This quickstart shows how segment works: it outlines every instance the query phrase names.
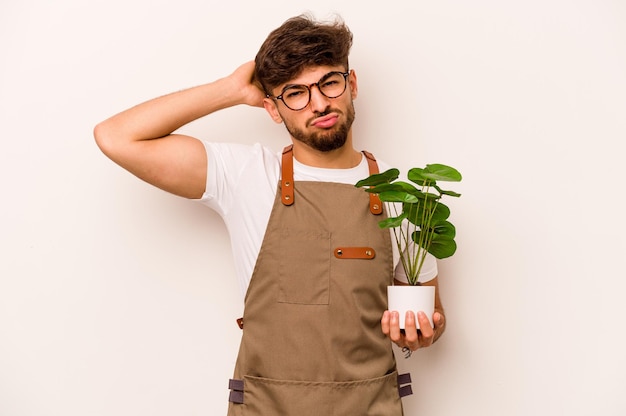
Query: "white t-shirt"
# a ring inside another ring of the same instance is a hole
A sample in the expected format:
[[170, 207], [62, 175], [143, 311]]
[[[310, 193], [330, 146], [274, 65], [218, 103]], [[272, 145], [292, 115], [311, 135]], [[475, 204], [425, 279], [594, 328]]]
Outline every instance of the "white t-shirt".
[[[280, 174], [281, 152], [276, 152], [259, 144], [251, 145], [224, 143], [204, 142], [207, 153], [208, 168], [206, 189], [203, 197], [199, 201], [217, 212], [224, 220], [230, 236], [233, 254], [235, 259], [235, 270], [243, 294], [245, 294], [253, 272], [267, 226], [277, 190]], [[353, 184], [369, 176], [369, 171], [366, 159], [362, 156], [362, 161], [358, 166], [348, 169], [326, 169], [303, 165], [294, 159], [294, 181], [320, 181]], [[426, 282], [437, 276], [437, 260], [429, 253], [419, 276], [419, 282]], [[399, 262], [399, 252], [392, 235], [393, 256], [396, 267], [396, 278], [401, 281], [407, 281], [403, 268]], [[383, 162], [378, 161], [380, 172], [390, 168]]]

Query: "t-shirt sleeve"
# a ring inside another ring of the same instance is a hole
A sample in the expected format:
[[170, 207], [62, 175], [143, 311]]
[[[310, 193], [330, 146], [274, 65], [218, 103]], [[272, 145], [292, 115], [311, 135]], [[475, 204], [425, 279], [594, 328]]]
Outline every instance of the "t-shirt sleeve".
[[223, 216], [229, 210], [229, 204], [232, 200], [232, 192], [236, 189], [241, 177], [242, 169], [258, 149], [258, 146], [250, 145], [226, 143], [220, 143], [203, 141], [207, 156], [207, 175], [206, 186], [204, 194], [198, 201], [203, 204], [211, 208]]

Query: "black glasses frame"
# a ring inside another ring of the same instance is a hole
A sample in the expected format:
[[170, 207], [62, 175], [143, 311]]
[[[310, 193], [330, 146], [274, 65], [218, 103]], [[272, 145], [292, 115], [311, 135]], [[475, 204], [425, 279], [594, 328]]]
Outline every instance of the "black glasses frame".
[[[318, 82], [309, 85], [301, 84], [294, 84], [288, 85], [282, 90], [280, 95], [276, 96], [272, 96], [271, 94], [266, 94], [266, 98], [271, 98], [282, 101], [285, 106], [289, 109], [293, 111], [300, 111], [307, 107], [311, 100], [311, 89], [314, 85], [321, 94], [328, 98], [336, 98], [340, 97], [344, 93], [347, 88], [348, 83], [347, 78], [351, 72], [332, 71], [322, 76]], [[308, 93], [308, 98], [307, 102], [303, 107], [295, 109], [291, 107], [284, 101], [283, 96], [286, 91], [295, 87], [302, 87], [306, 89]], [[337, 74], [341, 74], [344, 78], [344, 89], [337, 95], [333, 96], [329, 96], [323, 92], [319, 85], [321, 83], [331, 76]]]

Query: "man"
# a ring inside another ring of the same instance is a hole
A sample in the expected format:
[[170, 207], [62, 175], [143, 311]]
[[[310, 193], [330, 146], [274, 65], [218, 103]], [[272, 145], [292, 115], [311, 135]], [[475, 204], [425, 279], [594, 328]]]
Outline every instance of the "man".
[[[230, 383], [229, 415], [402, 415], [395, 360], [389, 339], [400, 347], [411, 351], [431, 345], [443, 332], [445, 323], [438, 291], [437, 267], [433, 257], [425, 267], [420, 280], [437, 288], [433, 329], [424, 313], [407, 313], [405, 330], [400, 331], [397, 311], [386, 311], [385, 287], [393, 282], [405, 280], [389, 231], [378, 228], [380, 206], [354, 183], [386, 166], [367, 153], [354, 150], [352, 128], [355, 115], [353, 103], [358, 93], [356, 73], [347, 64], [353, 35], [341, 20], [330, 23], [317, 22], [303, 15], [288, 20], [266, 38], [254, 61], [242, 65], [230, 75], [210, 83], [157, 98], [127, 110], [97, 125], [94, 132], [98, 145], [107, 156], [139, 178], [173, 194], [200, 201], [220, 213], [231, 235], [237, 275], [246, 294], [241, 345], [233, 379]], [[276, 123], [284, 123], [292, 142], [278, 154], [260, 145], [249, 146], [229, 143], [210, 143], [172, 132], [193, 120], [234, 105], [262, 106]]]

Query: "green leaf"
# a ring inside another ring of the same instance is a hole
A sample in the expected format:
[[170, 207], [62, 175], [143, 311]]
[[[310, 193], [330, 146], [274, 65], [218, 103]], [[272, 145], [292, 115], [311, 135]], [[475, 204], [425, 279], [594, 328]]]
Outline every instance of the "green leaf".
[[[432, 201], [428, 201], [418, 206], [414, 204], [403, 204], [403, 212], [407, 214], [407, 219], [412, 223], [422, 228], [429, 228], [433, 225], [446, 220], [450, 215], [450, 210], [444, 203], [436, 203]], [[430, 224], [426, 223], [430, 216]]]
[[434, 213], [432, 217], [433, 220], [441, 221], [445, 220], [449, 217], [451, 213], [450, 208], [446, 205], [440, 202], [436, 205]]
[[399, 186], [406, 192], [414, 194], [420, 192], [415, 186], [409, 183], [402, 181], [397, 181], [393, 182], [394, 185]]
[[460, 197], [461, 195], [460, 193], [452, 192], [454, 191], [443, 190], [439, 189], [439, 192], [443, 195], [445, 195], [453, 197]]
[[390, 228], [397, 227], [401, 225], [403, 220], [406, 218], [406, 214], [401, 214], [400, 216], [396, 217], [390, 217], [379, 222], [379, 227], [382, 228]]
[[424, 169], [420, 168], [413, 168], [408, 171], [407, 176], [409, 180], [421, 186], [432, 186], [433, 182], [431, 179], [426, 177]]
[[427, 251], [438, 259], [442, 259], [450, 257], [456, 252], [457, 246], [456, 242], [452, 239], [447, 237], [434, 237]]
[[399, 170], [395, 168], [391, 168], [385, 172], [371, 175], [369, 177], [359, 181], [355, 186], [357, 187], [370, 186], [374, 186], [385, 183], [389, 183], [391, 182], [399, 177]]
[[416, 197], [413, 195], [404, 191], [386, 191], [378, 194], [381, 201], [388, 202], [414, 203], [418, 201]]
[[395, 183], [384, 183], [365, 189], [366, 192], [371, 193], [380, 193], [388, 191], [406, 192], [405, 188], [399, 184]]
[[451, 238], [453, 239], [456, 235], [456, 229], [454, 225], [448, 221], [443, 221], [436, 224], [432, 227], [434, 234]]
[[414, 194], [418, 199], [423, 200], [427, 200], [433, 202], [437, 201], [441, 198], [440, 195], [439, 195], [432, 193], [424, 192], [417, 190], [416, 190]]
[[[456, 252], [457, 247], [456, 243], [453, 238], [447, 236], [434, 234], [430, 243], [427, 247], [424, 247], [428, 252], [438, 259], [450, 257]], [[412, 235], [413, 241], [417, 244], [419, 244], [421, 231], [415, 231]]]
[[435, 181], [439, 181], [458, 182], [462, 180], [462, 176], [459, 171], [452, 167], [446, 165], [440, 164], [428, 164], [422, 173], [423, 176], [427, 178]]

